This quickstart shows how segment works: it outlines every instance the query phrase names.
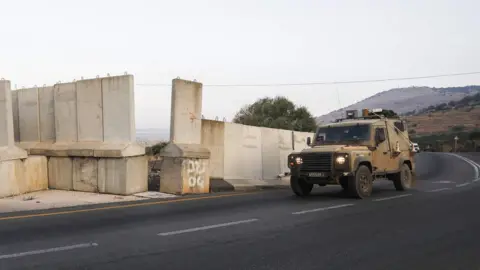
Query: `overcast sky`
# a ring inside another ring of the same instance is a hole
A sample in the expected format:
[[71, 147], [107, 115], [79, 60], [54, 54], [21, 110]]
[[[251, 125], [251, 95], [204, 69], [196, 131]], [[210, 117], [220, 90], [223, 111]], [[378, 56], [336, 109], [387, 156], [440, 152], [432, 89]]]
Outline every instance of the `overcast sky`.
[[[337, 0], [243, 0], [239, 1], [219, 0], [147, 0], [95, 0], [70, 1], [66, 0], [0, 0], [0, 76], [10, 80], [19, 87], [48, 84], [98, 75], [132, 73], [137, 84], [156, 83], [169, 84], [173, 78], [195, 79], [206, 84], [239, 84], [288, 83], [324, 81], [359, 80], [480, 71], [480, 0], [452, 0], [345, 1]], [[226, 117], [229, 121], [242, 105], [265, 96], [285, 95], [298, 104], [307, 106], [314, 115], [320, 115], [360, 100], [378, 92], [400, 86], [423, 85], [440, 87], [480, 84], [480, 75], [369, 84], [313, 86], [233, 88], [204, 87], [203, 112], [207, 118]], [[135, 89], [137, 128], [169, 128], [171, 89], [167, 86], [150, 87], [137, 85]], [[337, 89], [340, 94], [340, 103], [337, 97]]]

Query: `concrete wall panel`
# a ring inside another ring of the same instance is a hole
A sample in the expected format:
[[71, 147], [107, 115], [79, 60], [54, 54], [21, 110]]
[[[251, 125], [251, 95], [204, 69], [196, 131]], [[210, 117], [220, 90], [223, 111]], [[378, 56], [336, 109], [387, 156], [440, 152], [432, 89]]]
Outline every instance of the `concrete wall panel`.
[[76, 142], [78, 138], [77, 131], [77, 115], [76, 92], [76, 88], [75, 83], [67, 83], [63, 84], [58, 84], [54, 86], [54, 102], [55, 126], [56, 142]]
[[202, 84], [194, 82], [177, 79], [172, 80], [172, 97], [170, 139], [173, 143], [184, 144], [201, 144], [201, 124], [202, 102]]
[[236, 179], [259, 180], [263, 178], [262, 167], [261, 129], [258, 127], [248, 126], [230, 123], [225, 123], [224, 158], [224, 179]]
[[12, 113], [13, 117], [14, 133], [14, 141], [16, 142], [20, 142], [20, 135], [19, 120], [19, 116], [18, 97], [18, 91], [11, 91], [12, 101]]
[[304, 132], [294, 132], [294, 150], [295, 152], [300, 151], [307, 148], [308, 147], [306, 143], [306, 138], [310, 136], [313, 141], [314, 133]]
[[42, 87], [38, 89], [39, 111], [40, 135], [40, 142], [55, 142], [55, 131], [54, 98], [54, 94], [53, 87]]
[[279, 162], [279, 167], [276, 175], [274, 176], [278, 176], [278, 175], [289, 171], [287, 160], [288, 155], [292, 153], [293, 151], [293, 138], [292, 140], [293, 135], [292, 131], [288, 130], [278, 130], [278, 134]]
[[261, 135], [262, 157], [263, 179], [270, 179], [274, 178], [278, 175], [280, 167], [280, 151], [278, 141], [279, 134], [279, 130], [270, 128], [261, 128]]
[[78, 134], [78, 142], [99, 142], [103, 141], [103, 113], [102, 90], [102, 79], [92, 79], [90, 80], [82, 80], [76, 82], [77, 110]]
[[21, 89], [17, 91], [18, 98], [19, 118], [19, 126], [20, 142], [39, 142], [40, 140], [39, 112], [38, 88], [31, 88], [27, 89]]
[[209, 173], [211, 178], [223, 179], [224, 175], [224, 139], [225, 123], [220, 121], [206, 120], [202, 120], [202, 129], [201, 144], [205, 147], [210, 151], [210, 156]]
[[134, 93], [134, 79], [132, 75], [126, 75], [124, 76], [119, 76], [102, 78], [101, 83], [102, 83], [103, 115], [104, 140], [107, 142], [135, 142], [135, 136]]
[[12, 110], [12, 99], [11, 92], [10, 81], [4, 80], [0, 80], [0, 147], [5, 146], [14, 146], [14, 138]]

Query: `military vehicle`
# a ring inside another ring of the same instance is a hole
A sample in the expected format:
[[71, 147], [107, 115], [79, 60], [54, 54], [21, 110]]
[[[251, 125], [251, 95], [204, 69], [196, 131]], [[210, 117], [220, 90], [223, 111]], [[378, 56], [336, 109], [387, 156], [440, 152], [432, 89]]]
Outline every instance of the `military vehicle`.
[[408, 132], [406, 122], [389, 110], [376, 109], [372, 110], [364, 109], [360, 112], [353, 110], [346, 111], [346, 118], [338, 119], [334, 122], [322, 125], [317, 128], [314, 139], [307, 137], [307, 143], [310, 147], [298, 152], [291, 153], [288, 157], [288, 164], [291, 175], [290, 182], [291, 188], [297, 196], [306, 196], [310, 194], [315, 184], [322, 186], [329, 185], [339, 185], [352, 196], [359, 198], [365, 198], [371, 196], [373, 183], [378, 179], [386, 179], [392, 181], [396, 190], [403, 191], [411, 188], [415, 180], [415, 171], [414, 154]]

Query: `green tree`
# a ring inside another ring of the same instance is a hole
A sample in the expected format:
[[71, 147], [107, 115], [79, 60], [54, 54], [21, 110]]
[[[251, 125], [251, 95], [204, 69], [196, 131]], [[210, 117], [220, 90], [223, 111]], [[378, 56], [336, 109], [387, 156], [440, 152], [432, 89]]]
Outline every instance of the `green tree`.
[[252, 104], [246, 105], [238, 111], [232, 122], [247, 125], [283, 129], [299, 131], [313, 132], [316, 128], [316, 123], [314, 118], [305, 106], [297, 106], [285, 97], [280, 96], [273, 98], [261, 98]]

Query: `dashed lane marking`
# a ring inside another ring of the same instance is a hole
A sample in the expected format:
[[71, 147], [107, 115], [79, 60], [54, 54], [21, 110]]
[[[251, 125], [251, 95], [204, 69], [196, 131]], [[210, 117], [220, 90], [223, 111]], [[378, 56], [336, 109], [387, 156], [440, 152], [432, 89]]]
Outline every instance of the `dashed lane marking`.
[[454, 182], [451, 181], [435, 181], [431, 183], [445, 184], [449, 184]]
[[467, 183], [457, 184], [456, 187], [462, 187], [466, 186], [470, 184], [469, 182], [465, 182]]
[[181, 234], [186, 233], [201, 231], [217, 228], [232, 226], [241, 224], [250, 223], [258, 221], [258, 219], [249, 219], [247, 220], [243, 220], [232, 222], [225, 223], [212, 225], [206, 226], [198, 227], [182, 230], [173, 231], [169, 232], [161, 233], [157, 234], [160, 236], [168, 236]]
[[376, 199], [372, 200], [375, 201], [375, 202], [388, 200], [402, 198], [407, 197], [412, 195], [414, 194], [404, 194], [400, 195], [388, 197]]
[[4, 255], [0, 255], [0, 260], [7, 259], [22, 257], [33, 255], [37, 255], [41, 254], [58, 252], [71, 250], [83, 248], [86, 248], [95, 247], [99, 245], [96, 243], [82, 243], [84, 244], [79, 244], [75, 245], [67, 246], [52, 248], [39, 250], [35, 250], [26, 252], [16, 253]]
[[449, 190], [451, 190], [451, 188], [439, 188], [441, 189], [437, 189], [426, 191], [429, 192], [439, 192]]
[[321, 211], [323, 211], [340, 208], [352, 206], [355, 204], [343, 204], [341, 205], [337, 205], [328, 207], [312, 209], [308, 210], [305, 210], [297, 212], [294, 212], [291, 214], [295, 215], [309, 213]]

